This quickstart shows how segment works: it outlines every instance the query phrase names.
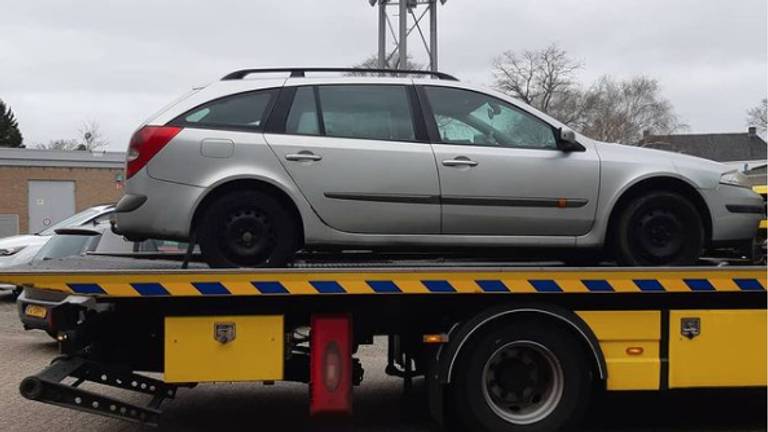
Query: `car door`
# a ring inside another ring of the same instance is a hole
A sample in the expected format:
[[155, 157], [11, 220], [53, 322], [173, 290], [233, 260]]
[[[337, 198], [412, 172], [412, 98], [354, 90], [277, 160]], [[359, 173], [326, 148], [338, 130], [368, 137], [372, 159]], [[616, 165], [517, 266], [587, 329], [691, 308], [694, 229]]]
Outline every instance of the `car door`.
[[413, 108], [416, 98], [413, 86], [386, 84], [328, 84], [287, 87], [283, 90], [291, 101], [281, 128], [284, 133], [266, 133], [265, 138], [279, 159], [320, 218], [331, 227], [348, 232], [390, 234], [421, 234], [440, 233], [439, 186], [434, 158], [423, 127], [417, 127]]
[[588, 233], [594, 221], [599, 181], [599, 161], [594, 149], [588, 147], [584, 152], [564, 152], [558, 149], [554, 128], [540, 119], [508, 102], [479, 92], [450, 87], [424, 86], [421, 94], [425, 99], [430, 123], [438, 142], [433, 145], [440, 179], [442, 210], [442, 232], [448, 234], [475, 234], [529, 236], [573, 236]]

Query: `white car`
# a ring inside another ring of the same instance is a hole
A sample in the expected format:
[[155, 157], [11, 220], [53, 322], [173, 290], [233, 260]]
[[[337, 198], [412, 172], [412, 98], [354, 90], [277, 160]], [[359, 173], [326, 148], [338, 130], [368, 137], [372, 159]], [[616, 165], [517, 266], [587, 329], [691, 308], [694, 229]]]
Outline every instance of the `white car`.
[[[108, 204], [91, 207], [49, 227], [41, 232], [0, 238], [0, 268], [22, 265], [31, 262], [40, 250], [50, 239], [54, 234], [56, 229], [68, 227], [76, 227], [95, 223], [106, 219], [114, 212], [114, 205]], [[0, 291], [16, 291], [16, 286], [0, 284]]]

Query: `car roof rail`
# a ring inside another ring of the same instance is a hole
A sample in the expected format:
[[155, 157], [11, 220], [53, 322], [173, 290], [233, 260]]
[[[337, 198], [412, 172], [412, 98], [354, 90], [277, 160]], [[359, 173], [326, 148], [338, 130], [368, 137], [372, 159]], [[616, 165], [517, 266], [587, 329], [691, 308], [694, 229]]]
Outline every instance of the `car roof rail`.
[[258, 68], [237, 70], [226, 75], [220, 80], [240, 80], [251, 74], [289, 72], [291, 77], [305, 77], [307, 72], [328, 72], [377, 74], [388, 75], [420, 75], [429, 76], [443, 80], [459, 81], [456, 77], [446, 73], [436, 71], [389, 69], [363, 68], [314, 67], [308, 68]]

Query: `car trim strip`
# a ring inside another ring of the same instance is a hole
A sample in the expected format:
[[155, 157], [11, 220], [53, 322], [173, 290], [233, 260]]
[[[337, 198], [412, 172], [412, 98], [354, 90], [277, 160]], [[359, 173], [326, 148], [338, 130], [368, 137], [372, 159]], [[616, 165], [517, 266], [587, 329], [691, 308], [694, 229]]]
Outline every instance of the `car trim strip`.
[[735, 213], [760, 214], [764, 214], [765, 210], [764, 206], [760, 205], [726, 205], [726, 209], [730, 212]]
[[442, 204], [451, 205], [499, 206], [516, 207], [553, 207], [578, 208], [586, 206], [589, 201], [585, 199], [563, 198], [517, 198], [495, 197], [479, 197], [457, 196], [443, 196], [441, 199]]
[[490, 206], [517, 207], [540, 207], [579, 208], [587, 205], [589, 200], [583, 199], [561, 198], [523, 198], [489, 197], [447, 196], [407, 194], [367, 193], [327, 192], [323, 196], [332, 199], [363, 201], [397, 203], [430, 204]]
[[374, 193], [354, 193], [335, 192], [331, 193], [323, 193], [326, 198], [345, 200], [381, 202], [400, 203], [429, 204], [439, 204], [440, 200], [439, 196], [433, 195], [396, 194]]

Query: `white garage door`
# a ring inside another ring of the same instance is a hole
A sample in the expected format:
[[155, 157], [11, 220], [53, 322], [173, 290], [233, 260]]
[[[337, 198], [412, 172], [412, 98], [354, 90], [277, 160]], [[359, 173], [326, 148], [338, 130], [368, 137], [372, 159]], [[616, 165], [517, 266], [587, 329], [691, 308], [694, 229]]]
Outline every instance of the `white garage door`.
[[29, 233], [35, 233], [41, 231], [62, 220], [74, 214], [75, 210], [75, 183], [72, 181], [42, 181], [32, 180], [28, 182], [29, 226]]

